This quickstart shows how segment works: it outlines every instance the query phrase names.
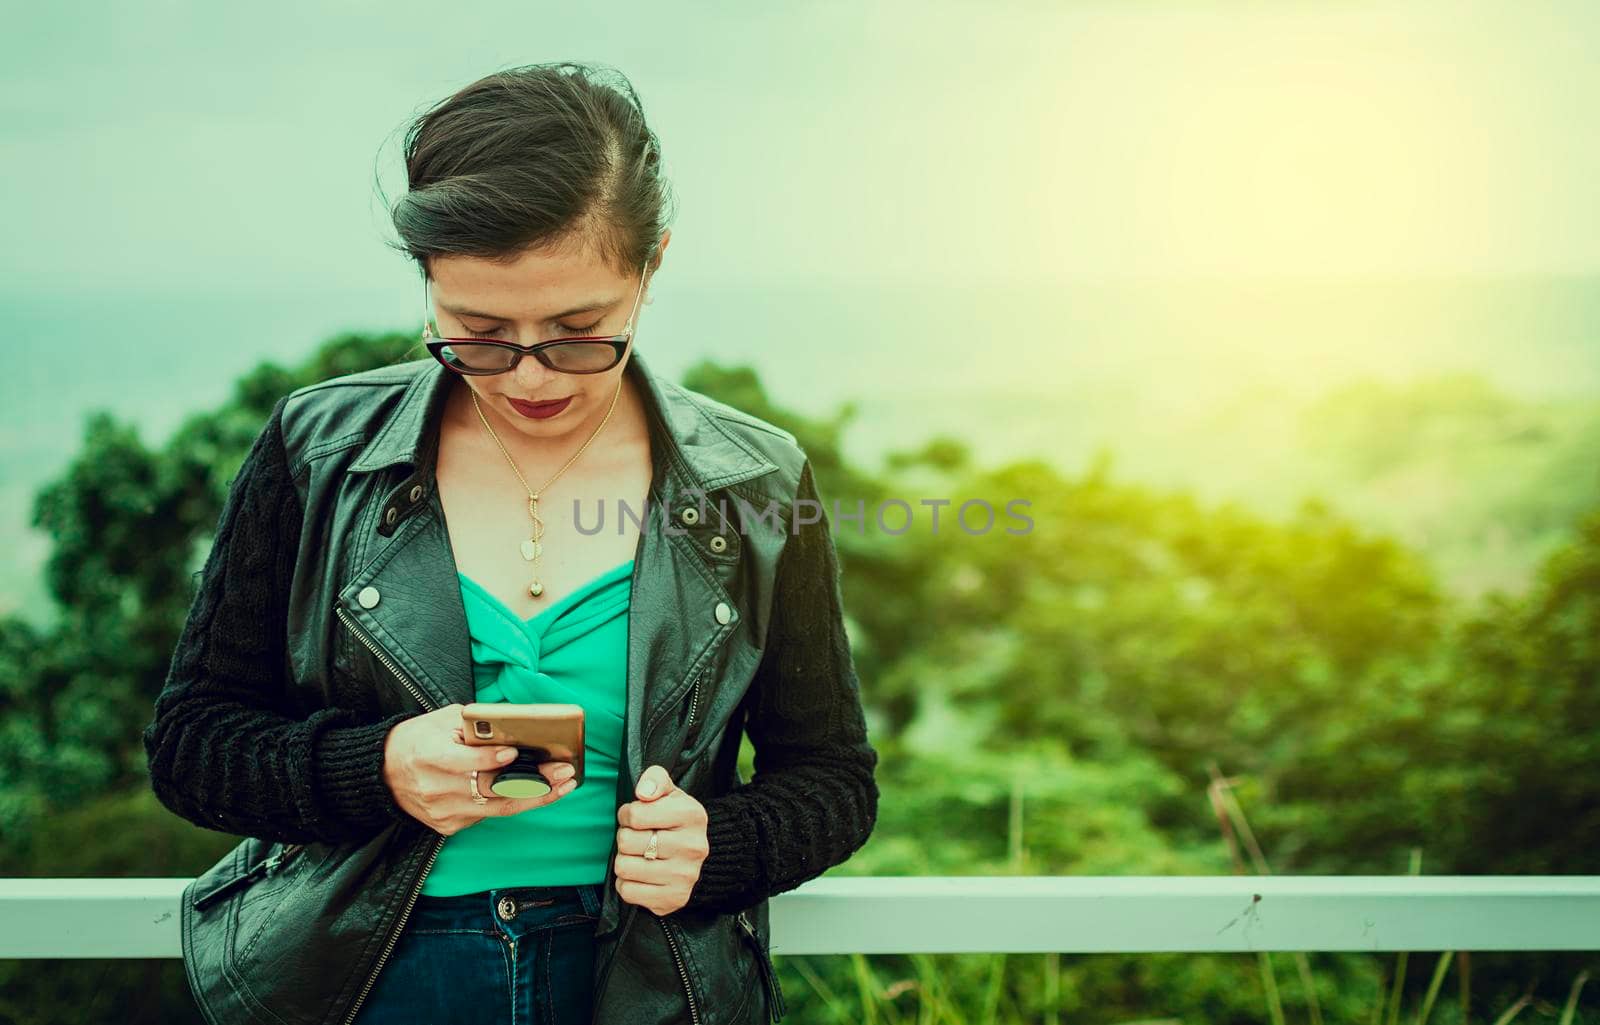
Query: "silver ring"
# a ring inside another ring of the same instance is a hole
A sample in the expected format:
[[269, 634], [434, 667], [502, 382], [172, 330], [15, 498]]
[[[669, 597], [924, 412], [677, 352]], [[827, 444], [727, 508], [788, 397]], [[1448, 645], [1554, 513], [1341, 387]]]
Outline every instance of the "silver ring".
[[488, 798], [481, 794], [478, 784], [478, 780], [479, 770], [474, 769], [469, 773], [471, 797], [474, 803], [480, 805], [488, 803]]
[[659, 831], [652, 828], [650, 838], [643, 852], [643, 857], [647, 860], [660, 860], [657, 851], [657, 847]]

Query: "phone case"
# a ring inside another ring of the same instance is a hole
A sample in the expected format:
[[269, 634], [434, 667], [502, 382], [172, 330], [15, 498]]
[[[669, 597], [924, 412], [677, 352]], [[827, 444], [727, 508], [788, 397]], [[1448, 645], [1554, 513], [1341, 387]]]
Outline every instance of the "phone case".
[[463, 740], [470, 746], [516, 746], [519, 750], [518, 758], [495, 771], [488, 790], [499, 796], [520, 798], [542, 796], [553, 788], [536, 767], [540, 762], [565, 761], [573, 765], [576, 788], [584, 784], [584, 714], [582, 706], [569, 703], [474, 702], [462, 706]]

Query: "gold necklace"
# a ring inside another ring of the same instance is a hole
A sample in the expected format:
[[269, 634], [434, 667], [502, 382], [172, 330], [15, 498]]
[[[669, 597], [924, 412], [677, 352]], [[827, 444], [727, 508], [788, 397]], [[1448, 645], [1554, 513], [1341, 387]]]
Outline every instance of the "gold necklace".
[[605, 415], [593, 433], [563, 466], [536, 492], [529, 488], [527, 482], [484, 414], [479, 404], [475, 389], [469, 387], [473, 403], [481, 422], [502, 453], [523, 486], [528, 492], [530, 517], [532, 522], [532, 536], [521, 543], [520, 550], [524, 560], [533, 563], [534, 576], [528, 588], [529, 595], [537, 599], [543, 592], [543, 586], [538, 577], [538, 564], [542, 554], [542, 539], [544, 524], [538, 513], [538, 504], [540, 496], [582, 453], [606, 425], [610, 418], [620, 395], [622, 378], [619, 374], [618, 385]]

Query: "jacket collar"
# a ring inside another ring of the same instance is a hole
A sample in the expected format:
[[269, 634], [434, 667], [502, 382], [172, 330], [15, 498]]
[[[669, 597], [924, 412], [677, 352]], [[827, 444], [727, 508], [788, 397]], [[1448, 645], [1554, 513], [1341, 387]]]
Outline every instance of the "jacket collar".
[[[736, 484], [778, 469], [777, 465], [734, 436], [696, 396], [679, 386], [661, 378], [634, 347], [623, 370], [640, 386], [646, 406], [652, 445], [659, 466], [664, 465], [677, 484], [668, 494], [691, 488], [703, 492]], [[434, 358], [426, 357], [412, 362], [415, 368], [405, 392], [348, 472], [374, 471], [402, 463], [432, 471], [437, 451], [437, 424], [454, 375]]]

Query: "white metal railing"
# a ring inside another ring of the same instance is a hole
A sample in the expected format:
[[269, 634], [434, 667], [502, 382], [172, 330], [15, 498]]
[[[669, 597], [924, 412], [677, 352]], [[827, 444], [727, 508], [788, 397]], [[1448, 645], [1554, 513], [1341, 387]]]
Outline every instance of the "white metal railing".
[[[1600, 950], [1600, 876], [1336, 876], [860, 877], [822, 877], [771, 899], [773, 954], [1012, 952], [1090, 953], [1287, 951]], [[178, 900], [188, 878], [0, 878], [0, 958], [144, 958], [180, 956]]]

